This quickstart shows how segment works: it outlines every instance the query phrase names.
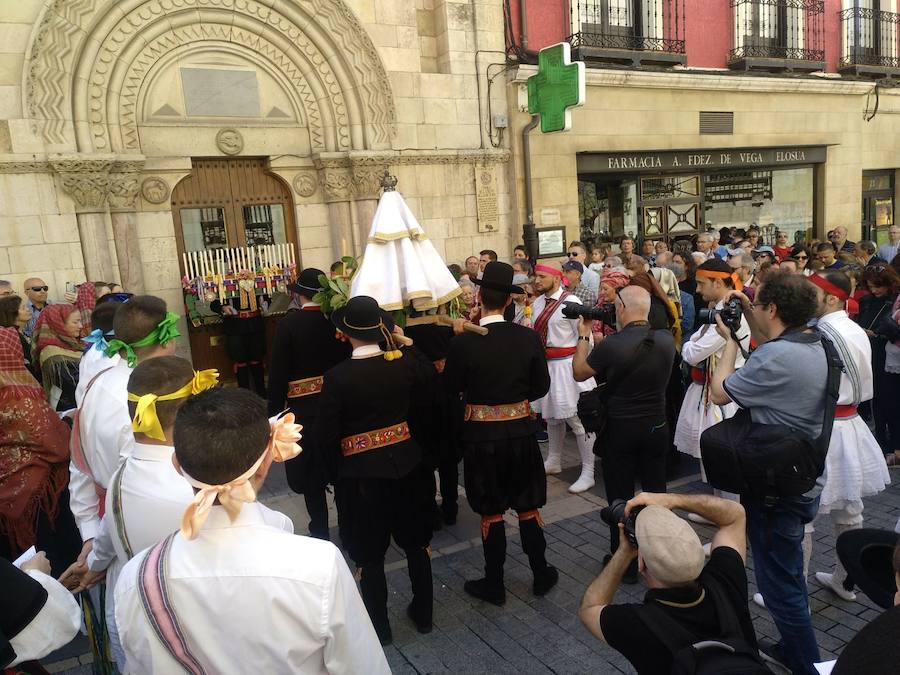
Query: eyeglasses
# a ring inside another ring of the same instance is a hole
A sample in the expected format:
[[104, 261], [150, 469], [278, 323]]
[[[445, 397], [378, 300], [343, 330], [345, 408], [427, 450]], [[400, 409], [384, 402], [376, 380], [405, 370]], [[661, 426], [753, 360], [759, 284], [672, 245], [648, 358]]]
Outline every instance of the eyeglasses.
[[34, 292], [45, 292], [49, 290], [49, 286], [45, 285], [43, 286], [34, 286], [30, 287], [30, 290]]
[[751, 307], [763, 307], [767, 306], [772, 303], [763, 303], [753, 302], [755, 303], [751, 303]]
[[569, 257], [576, 257], [580, 255], [579, 252], [575, 251], [573, 252], [568, 252], [567, 255]]
[[621, 288], [617, 288], [615, 291], [615, 294], [621, 304], [623, 309], [627, 308], [626, 307], [626, 304], [623, 299], [621, 295]]
[[807, 260], [808, 258], [808, 256], [804, 255], [798, 255], [794, 257], [798, 260]]

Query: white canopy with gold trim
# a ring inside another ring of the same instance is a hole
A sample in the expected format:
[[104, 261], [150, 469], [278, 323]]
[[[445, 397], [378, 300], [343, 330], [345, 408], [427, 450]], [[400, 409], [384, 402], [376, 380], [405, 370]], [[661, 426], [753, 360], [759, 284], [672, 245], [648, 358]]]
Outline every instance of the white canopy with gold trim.
[[400, 310], [411, 302], [417, 310], [431, 309], [456, 297], [461, 291], [459, 286], [399, 192], [387, 189], [382, 196], [374, 217], [363, 259], [352, 281], [350, 297], [365, 295], [375, 298], [384, 311]]

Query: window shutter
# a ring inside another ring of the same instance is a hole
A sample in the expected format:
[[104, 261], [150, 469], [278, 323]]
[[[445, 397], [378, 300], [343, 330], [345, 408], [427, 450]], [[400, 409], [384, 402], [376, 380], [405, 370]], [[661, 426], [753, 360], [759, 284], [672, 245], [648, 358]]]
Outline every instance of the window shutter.
[[715, 112], [701, 111], [699, 114], [699, 133], [702, 135], [729, 135], [733, 134], [734, 122], [734, 112]]

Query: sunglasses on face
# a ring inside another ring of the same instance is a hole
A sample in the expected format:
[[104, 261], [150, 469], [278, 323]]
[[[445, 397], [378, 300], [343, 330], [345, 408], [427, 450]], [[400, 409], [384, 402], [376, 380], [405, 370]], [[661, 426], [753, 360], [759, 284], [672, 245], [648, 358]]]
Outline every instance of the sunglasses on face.
[[795, 256], [797, 260], [807, 260], [808, 258], [808, 256], [804, 255], [798, 255], [796, 256]]
[[577, 257], [579, 254], [579, 252], [568, 252], [567, 254], [569, 258], [573, 257]]
[[30, 287], [30, 290], [34, 292], [45, 292], [49, 290], [49, 287], [46, 285], [42, 286], [34, 286]]

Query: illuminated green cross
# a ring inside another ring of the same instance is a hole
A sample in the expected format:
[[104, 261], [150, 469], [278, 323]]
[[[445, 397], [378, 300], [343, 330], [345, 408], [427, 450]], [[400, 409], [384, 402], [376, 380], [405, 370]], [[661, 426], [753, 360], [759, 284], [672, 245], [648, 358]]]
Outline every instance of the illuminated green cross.
[[571, 108], [583, 105], [585, 100], [585, 67], [582, 61], [571, 63], [570, 44], [563, 42], [541, 50], [539, 54], [538, 73], [527, 79], [528, 107], [529, 114], [540, 114], [540, 126], [543, 133], [567, 131], [571, 128]]

